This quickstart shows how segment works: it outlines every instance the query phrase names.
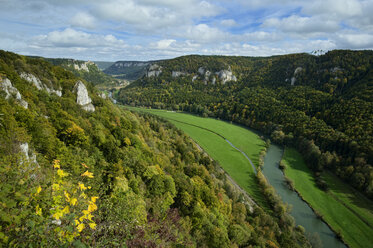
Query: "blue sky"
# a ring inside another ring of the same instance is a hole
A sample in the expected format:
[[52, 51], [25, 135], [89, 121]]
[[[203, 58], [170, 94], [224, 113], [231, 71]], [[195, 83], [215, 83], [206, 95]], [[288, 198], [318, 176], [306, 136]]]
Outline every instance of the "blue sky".
[[48, 57], [65, 57], [78, 59], [111, 61], [124, 60], [148, 60], [169, 58], [189, 54], [208, 54], [254, 56], [264, 56], [320, 50], [345, 49], [373, 49], [373, 0], [316, 0], [312, 1], [282, 0], [219, 0], [215, 1], [203, 0], [44, 0], [0, 0], [0, 49], [27, 55], [36, 55]]

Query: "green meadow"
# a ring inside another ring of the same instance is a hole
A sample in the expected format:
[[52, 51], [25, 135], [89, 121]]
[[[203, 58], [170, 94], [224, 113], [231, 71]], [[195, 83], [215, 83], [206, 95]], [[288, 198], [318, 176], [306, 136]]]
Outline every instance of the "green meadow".
[[139, 111], [153, 114], [161, 117], [171, 122], [178, 128], [182, 130], [187, 134], [205, 150], [214, 160], [218, 161], [221, 166], [232, 178], [239, 185], [251, 195], [257, 203], [263, 206], [267, 204], [258, 186], [255, 174], [249, 162], [242, 153], [236, 150], [221, 137], [222, 136], [229, 140], [235, 146], [246, 153], [256, 167], [258, 167], [260, 151], [264, 149], [265, 142], [255, 133], [245, 128], [219, 120], [210, 118], [204, 118], [184, 113], [161, 110], [129, 107], [125, 106], [131, 110]]
[[306, 166], [302, 157], [295, 149], [286, 148], [283, 159], [286, 166], [285, 175], [294, 182], [294, 188], [298, 191], [305, 201], [309, 203], [313, 209], [317, 211], [332, 228], [334, 230], [341, 235], [350, 247], [372, 247], [373, 241], [373, 203], [348, 185], [344, 183], [334, 175], [328, 172], [324, 172], [322, 176], [327, 183], [330, 189], [326, 192], [317, 187], [310, 169]]

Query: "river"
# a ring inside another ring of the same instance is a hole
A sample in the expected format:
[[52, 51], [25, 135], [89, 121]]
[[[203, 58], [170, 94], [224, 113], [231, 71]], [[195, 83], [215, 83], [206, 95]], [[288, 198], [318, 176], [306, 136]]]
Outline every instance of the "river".
[[269, 182], [276, 190], [284, 202], [285, 202], [292, 206], [291, 214], [294, 218], [297, 225], [301, 225], [306, 229], [306, 233], [314, 235], [316, 233], [319, 237], [323, 248], [347, 248], [339, 239], [337, 239], [334, 233], [322, 220], [318, 218], [310, 207], [299, 197], [297, 193], [289, 189], [285, 182], [283, 174], [278, 165], [281, 160], [283, 152], [283, 149], [278, 146], [271, 144], [264, 159], [264, 164], [263, 173]]

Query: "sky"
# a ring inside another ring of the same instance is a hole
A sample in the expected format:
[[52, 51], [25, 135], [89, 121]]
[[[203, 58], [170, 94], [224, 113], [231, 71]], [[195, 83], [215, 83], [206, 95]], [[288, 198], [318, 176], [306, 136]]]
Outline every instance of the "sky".
[[326, 51], [336, 49], [373, 49], [373, 0], [214, 0], [86, 0], [0, 0], [0, 49], [15, 52], [19, 54], [101, 61], [136, 60], [150, 60], [171, 58], [190, 54], [256, 56], [265, 56], [321, 50]]

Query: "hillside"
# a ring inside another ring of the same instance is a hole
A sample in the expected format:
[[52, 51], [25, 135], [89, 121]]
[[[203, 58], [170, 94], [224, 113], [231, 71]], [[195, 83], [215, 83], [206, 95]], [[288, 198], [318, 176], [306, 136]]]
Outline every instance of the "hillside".
[[105, 73], [111, 75], [116, 78], [130, 80], [130, 81], [138, 79], [145, 75], [146, 69], [150, 66], [153, 61], [117, 61], [109, 67], [104, 70]]
[[319, 172], [325, 169], [331, 170], [341, 178], [368, 196], [373, 197], [373, 106], [373, 51], [358, 51], [336, 50], [320, 56], [305, 54], [296, 54], [268, 57], [193, 56], [186, 56], [158, 62], [149, 67], [145, 76], [121, 91], [118, 100], [125, 104], [180, 110], [223, 119], [251, 127], [271, 136], [275, 142], [295, 147], [302, 153], [309, 165], [314, 171]]
[[84, 61], [71, 59], [49, 58], [42, 58], [56, 66], [60, 66], [67, 70], [72, 72], [75, 76], [80, 77], [96, 86], [96, 87], [104, 89], [119, 86], [124, 82], [114, 78], [107, 74], [103, 73], [101, 69], [99, 69], [98, 65], [91, 61]]
[[[294, 226], [294, 222], [287, 213], [286, 207], [279, 203], [274, 204], [271, 216], [258, 207], [253, 210], [227, 178], [216, 162], [199, 150], [193, 141], [172, 125], [152, 116], [135, 114], [118, 107], [109, 100], [102, 98], [100, 92], [91, 84], [59, 66], [55, 66], [42, 59], [21, 56], [0, 50], [0, 230], [0, 246], [13, 247], [124, 247], [231, 247], [248, 246], [271, 247], [310, 247], [302, 229]], [[263, 186], [263, 192], [271, 192], [268, 186]]]

